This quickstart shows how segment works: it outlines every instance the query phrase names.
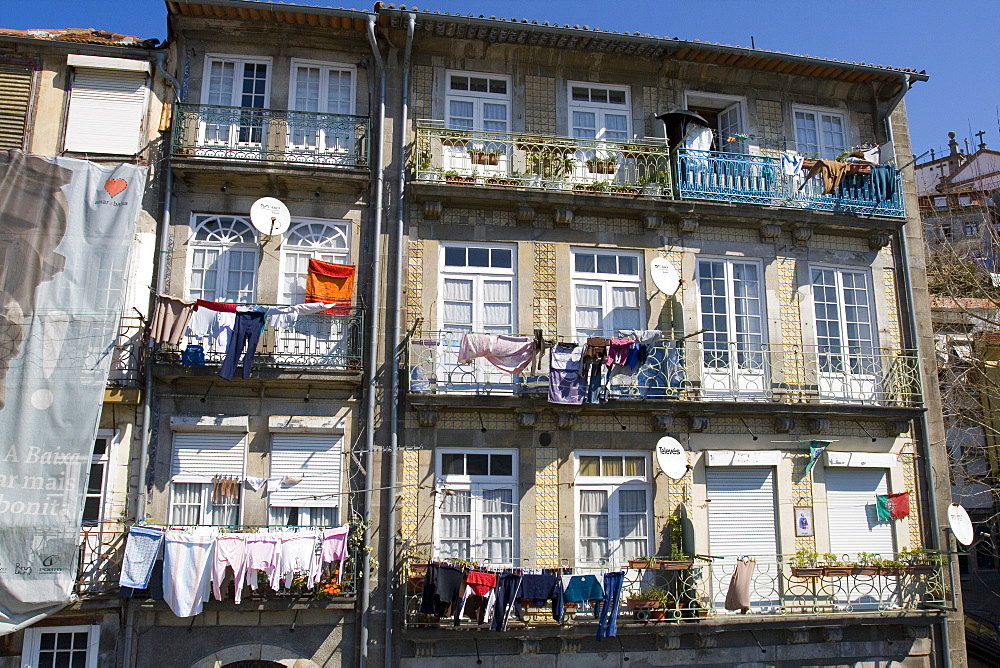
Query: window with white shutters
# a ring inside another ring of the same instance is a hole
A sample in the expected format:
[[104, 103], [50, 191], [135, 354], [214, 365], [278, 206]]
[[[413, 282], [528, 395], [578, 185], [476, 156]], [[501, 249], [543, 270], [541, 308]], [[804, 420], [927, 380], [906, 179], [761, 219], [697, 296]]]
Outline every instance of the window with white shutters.
[[73, 75], [65, 138], [65, 151], [122, 155], [135, 155], [142, 147], [142, 138], [148, 103], [147, 77], [146, 72], [80, 67], [75, 67]]
[[203, 525], [234, 526], [240, 523], [240, 493], [234, 498], [213, 494], [213, 480], [218, 476], [231, 476], [242, 479], [244, 475], [245, 433], [185, 432], [174, 434], [171, 465], [171, 505], [170, 522], [179, 525]]
[[576, 453], [576, 475], [574, 483], [577, 508], [577, 562], [580, 567], [624, 567], [629, 559], [650, 555], [651, 493], [649, 482], [649, 457], [643, 453], [607, 453], [585, 451]]
[[439, 559], [461, 559], [496, 565], [513, 565], [517, 560], [517, 511], [518, 507], [516, 451], [494, 450], [481, 452], [450, 450], [439, 450], [438, 455], [438, 469], [435, 517], [435, 557]]
[[4, 91], [0, 98], [0, 150], [16, 149], [24, 149], [27, 130], [27, 116], [31, 99], [31, 87], [32, 75], [31, 70], [0, 67], [0, 91]]
[[283, 482], [278, 489], [269, 493], [268, 498], [270, 524], [280, 526], [335, 526], [339, 524], [339, 509], [341, 505], [341, 479], [343, 448], [342, 436], [329, 434], [298, 434], [276, 433], [272, 435], [269, 478], [282, 478]]

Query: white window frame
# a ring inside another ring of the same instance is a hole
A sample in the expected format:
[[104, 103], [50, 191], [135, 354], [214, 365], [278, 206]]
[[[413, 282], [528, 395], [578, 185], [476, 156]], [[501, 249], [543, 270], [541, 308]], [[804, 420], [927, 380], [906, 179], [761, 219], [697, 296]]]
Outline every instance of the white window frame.
[[[512, 131], [512, 77], [507, 75], [459, 70], [445, 70], [444, 126], [469, 133], [473, 141], [452, 143], [442, 146], [445, 168], [465, 174], [507, 175], [510, 158], [510, 148], [509, 135]], [[503, 94], [486, 91], [471, 91], [451, 90], [452, 76], [487, 79], [487, 89], [490, 80], [503, 81], [507, 92]], [[451, 123], [451, 105], [455, 100], [473, 105], [472, 128], [453, 127]], [[484, 128], [486, 121], [496, 119], [485, 119], [484, 108], [485, 104], [505, 106], [505, 126], [503, 130]], [[485, 164], [473, 162], [476, 148], [496, 154], [495, 158], [482, 158], [496, 164]]]
[[[273, 74], [273, 63], [271, 57], [252, 57], [215, 53], [205, 54], [200, 102], [202, 106], [217, 106], [250, 110], [240, 114], [241, 121], [233, 120], [230, 124], [207, 123], [202, 116], [199, 121], [198, 145], [206, 147], [231, 148], [265, 151], [268, 143], [269, 125], [269, 111], [271, 107], [271, 85]], [[211, 82], [211, 67], [214, 62], [234, 62], [234, 83], [228, 104], [213, 105], [209, 102]], [[242, 107], [242, 90], [244, 67], [248, 64], [267, 66], [262, 107]], [[244, 128], [249, 130], [247, 135], [243, 136]], [[253, 135], [259, 131], [259, 139]]]
[[[698, 330], [705, 330], [702, 336], [702, 390], [707, 393], [738, 394], [742, 396], [766, 394], [769, 389], [769, 375], [767, 349], [768, 339], [765, 279], [763, 264], [760, 259], [706, 255], [698, 255], [696, 259], [696, 281], [698, 293]], [[757, 287], [760, 312], [757, 317], [759, 324], [759, 332], [747, 332], [742, 335], [760, 335], [760, 342], [738, 342], [734, 268], [736, 264], [751, 265], [757, 269]], [[701, 287], [703, 262], [723, 263], [724, 269], [726, 331], [720, 332], [706, 328], [704, 320], [705, 314]], [[727, 346], [724, 351], [710, 347], [710, 342], [705, 340], [705, 335], [711, 333], [725, 333]]]
[[[646, 548], [630, 558], [653, 554], [652, 542], [654, 537], [653, 492], [651, 465], [652, 461], [648, 452], [640, 451], [596, 450], [575, 450], [573, 454], [573, 471], [574, 477], [573, 490], [575, 522], [574, 527], [574, 553], [577, 566], [582, 568], [607, 567], [626, 567], [629, 557], [623, 553], [622, 544], [625, 540], [622, 534], [618, 491], [644, 491], [646, 499]], [[607, 491], [608, 515], [608, 555], [606, 559], [591, 560], [585, 558], [582, 548], [582, 526], [581, 491]], [[581, 474], [581, 457], [622, 458], [622, 473], [625, 473], [624, 457], [642, 458], [644, 462], [644, 476], [589, 476]]]
[[[245, 300], [237, 300], [237, 303], [252, 303], [256, 297], [257, 274], [260, 262], [260, 249], [256, 242], [256, 233], [248, 217], [225, 214], [199, 213], [192, 213], [190, 221], [190, 234], [188, 244], [186, 277], [188, 297], [205, 299], [209, 301], [232, 302], [227, 296], [230, 274], [228, 266], [228, 257], [230, 252], [236, 250], [243, 252], [253, 249], [253, 279], [249, 290], [239, 290], [240, 293], [248, 292]], [[195, 240], [199, 229], [206, 223], [216, 218], [230, 218], [239, 220], [246, 224], [253, 242], [228, 243]], [[195, 253], [197, 249], [217, 250], [219, 254], [216, 263], [216, 286], [212, 295], [206, 293], [202, 296], [195, 296], [193, 288], [193, 278], [194, 272], [202, 270], [195, 267]]]
[[[319, 105], [321, 108], [315, 113], [326, 114], [337, 114], [356, 115], [357, 85], [357, 67], [353, 65], [333, 62], [293, 58], [290, 63], [288, 98], [288, 109], [295, 111], [307, 111], [295, 109], [296, 99], [296, 87], [297, 67], [319, 68], [321, 73]], [[328, 96], [322, 93], [328, 92], [329, 78], [325, 75], [334, 70], [351, 73], [351, 81], [350, 108], [347, 112], [331, 112], [326, 108], [329, 101]]]
[[270, 109], [271, 91], [271, 85], [273, 74], [273, 59], [269, 57], [260, 57], [236, 55], [219, 53], [205, 53], [201, 98], [201, 105], [209, 105], [208, 98], [210, 93], [211, 71], [212, 62], [225, 61], [231, 61], [235, 63], [234, 73], [239, 72], [238, 76], [234, 76], [234, 85], [229, 104], [220, 106], [238, 107], [242, 108], [241, 102], [242, 92], [242, 67], [246, 64], [267, 65], [267, 74], [264, 93], [265, 103], [264, 107], [247, 107], [254, 109]]
[[[692, 104], [697, 108], [708, 108], [718, 112], [720, 123], [722, 115], [734, 108], [738, 115], [738, 128], [737, 132], [749, 134], [749, 117], [746, 97], [698, 91], [684, 91], [684, 105], [687, 110]], [[759, 146], [751, 140], [745, 140], [728, 143], [722, 127], [717, 123], [715, 127], [711, 128], [715, 137], [715, 151], [734, 153], [755, 154], [759, 153]], [[716, 111], [714, 105], [724, 105]]]
[[[103, 454], [92, 454], [90, 465], [103, 464], [103, 475], [100, 487], [101, 491], [99, 505], [100, 511], [96, 521], [84, 522], [83, 527], [103, 524], [109, 518], [112, 508], [113, 491], [111, 487], [114, 481], [112, 473], [113, 465], [117, 451], [118, 431], [109, 429], [100, 429], [96, 432], [95, 440], [106, 439], [106, 448]], [[86, 500], [94, 496], [89, 493], [90, 478], [88, 474], [88, 484], [84, 494], [84, 502], [86, 506]]]
[[[439, 315], [440, 330], [445, 331], [444, 296], [445, 279], [452, 278], [462, 280], [471, 279], [473, 283], [473, 314], [471, 326], [471, 332], [485, 332], [483, 309], [485, 302], [485, 297], [483, 283], [492, 278], [510, 280], [511, 290], [511, 321], [509, 334], [517, 334], [517, 244], [503, 244], [464, 242], [448, 242], [440, 244], [439, 269], [439, 280], [438, 287], [441, 305]], [[485, 267], [469, 266], [461, 267], [446, 265], [446, 253], [448, 248], [507, 250], [511, 252], [511, 267]]]
[[[288, 108], [290, 113], [286, 141], [289, 148], [298, 151], [306, 150], [321, 153], [348, 154], [354, 151], [356, 140], [353, 123], [344, 123], [340, 129], [334, 130], [314, 126], [308, 129], [296, 129], [297, 120], [296, 113], [337, 116], [353, 116], [356, 112], [357, 84], [357, 66], [330, 62], [301, 59], [291, 59], [289, 73]], [[320, 72], [318, 110], [297, 109], [296, 87], [299, 68], [317, 68]], [[347, 111], [330, 111], [329, 106], [329, 89], [330, 73], [335, 71], [350, 74], [349, 107]]]
[[[571, 271], [571, 308], [574, 338], [584, 339], [593, 334], [581, 334], [577, 322], [577, 310], [579, 306], [576, 290], [577, 285], [600, 286], [602, 290], [602, 336], [610, 337], [618, 334], [609, 328], [609, 319], [614, 311], [613, 302], [613, 292], [615, 288], [635, 288], [637, 292], [639, 318], [638, 329], [642, 329], [647, 318], [645, 289], [644, 284], [645, 260], [643, 252], [617, 249], [611, 250], [600, 248], [574, 247], [571, 251], [570, 263]], [[597, 271], [596, 262], [594, 272], [582, 272], [576, 270], [576, 258], [578, 254], [609, 255], [632, 257], [637, 260], [637, 271], [636, 275], [601, 273]]]
[[[849, 267], [817, 263], [809, 265], [809, 284], [816, 345], [816, 356], [821, 398], [877, 403], [880, 395], [881, 355], [873, 276], [869, 268]], [[836, 346], [840, 352], [829, 351], [824, 353], [820, 342], [819, 319], [817, 314], [816, 285], [813, 274], [815, 270], [835, 272], [835, 284], [839, 337]], [[843, 278], [846, 273], [865, 276], [867, 304], [870, 316], [867, 323], [870, 334], [867, 339], [862, 340], [854, 353], [848, 335], [845, 295]], [[870, 352], [866, 354], [863, 346], [867, 343], [870, 347]]]
[[64, 626], [31, 626], [24, 630], [21, 660], [21, 668], [37, 668], [39, 664], [41, 648], [41, 642], [43, 634], [58, 633], [88, 633], [85, 668], [97, 668], [100, 649], [100, 625], [92, 625]]
[[[848, 150], [853, 144], [852, 131], [849, 125], [849, 117], [846, 111], [840, 109], [796, 104], [792, 106], [792, 112], [791, 116], [796, 150], [807, 157], [812, 157], [812, 152], [808, 152], [802, 149], [798, 136], [797, 113], [810, 114], [814, 116], [816, 123], [818, 153], [820, 158], [831, 160], [843, 151]], [[844, 146], [839, 147], [828, 146], [824, 143], [822, 125], [822, 115], [839, 118], [843, 132]]]
[[[179, 525], [188, 525], [184, 522], [174, 521], [174, 515], [175, 503], [180, 502], [176, 497], [176, 485], [181, 484], [200, 485], [200, 497], [197, 504], [184, 504], [200, 506], [200, 521], [193, 526], [220, 526], [213, 522], [212, 482], [211, 478], [204, 475], [182, 471], [175, 473], [172, 459], [169, 496], [167, 511], [169, 523]], [[246, 432], [230, 432], [241, 436], [239, 448], [242, 456], [238, 470], [217, 471], [217, 475], [228, 475], [238, 477], [241, 481], [245, 476], [248, 437]], [[224, 503], [223, 506], [237, 506], [236, 521], [224, 526], [240, 526], [243, 522], [245, 496], [242, 484], [238, 485], [239, 495], [235, 503]], [[176, 436], [178, 432], [171, 433], [171, 452], [176, 447]], [[213, 432], [206, 431], [202, 433], [208, 434]]]
[[[445, 559], [441, 552], [443, 506], [450, 492], [469, 491], [471, 496], [470, 513], [470, 537], [469, 560], [479, 563], [501, 566], [515, 566], [519, 560], [519, 516], [518, 451], [514, 449], [439, 448], [435, 452], [436, 488], [433, 534], [433, 551], [436, 559]], [[485, 536], [483, 491], [500, 489], [510, 490], [512, 500], [511, 561], [488, 561], [483, 544]], [[511, 459], [511, 476], [443, 474], [443, 456], [447, 454], [476, 455], [508, 455]]]
[[[490, 133], [482, 127], [485, 120], [482, 110], [483, 102], [506, 105], [506, 132], [511, 132], [512, 88], [512, 78], [508, 75], [460, 70], [445, 70], [445, 96], [444, 119], [446, 127], [450, 127], [450, 102], [460, 98], [464, 101], [472, 102], [474, 106], [473, 123], [472, 132], [479, 132]], [[502, 94], [485, 91], [453, 91], [451, 87], [451, 80], [453, 76], [499, 80], [506, 82], [506, 93]], [[451, 128], [455, 129], [469, 129], [467, 128]]]
[[[351, 238], [352, 226], [351, 221], [313, 218], [293, 218], [281, 246], [281, 282], [279, 298], [281, 304], [303, 304], [307, 272], [290, 271], [289, 263], [293, 253], [309, 254], [309, 258], [337, 264], [351, 264]], [[344, 246], [327, 246], [317, 243], [306, 245], [295, 245], [291, 238], [298, 230], [316, 225], [327, 226], [332, 233], [326, 238], [330, 240], [343, 239]], [[296, 278], [296, 290], [288, 290], [292, 277]], [[300, 291], [302, 299], [298, 299]]]
[[[581, 81], [568, 81], [566, 85], [567, 97], [567, 120], [568, 136], [574, 137], [573, 111], [579, 111], [589, 113], [595, 113], [595, 138], [581, 138], [588, 141], [621, 143], [630, 141], [633, 136], [633, 129], [631, 95], [631, 90], [629, 86], [625, 86]], [[573, 100], [573, 88], [583, 88], [623, 92], [625, 97], [624, 105], [609, 102]], [[625, 137], [621, 139], [608, 139], [607, 134], [608, 130], [605, 118], [608, 113], [616, 115], [624, 115], [626, 120]]]

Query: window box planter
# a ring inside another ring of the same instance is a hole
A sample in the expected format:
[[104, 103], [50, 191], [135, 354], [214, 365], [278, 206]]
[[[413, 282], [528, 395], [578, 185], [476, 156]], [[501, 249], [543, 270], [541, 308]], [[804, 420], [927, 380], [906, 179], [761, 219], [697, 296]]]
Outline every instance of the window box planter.
[[489, 186], [500, 187], [515, 187], [519, 185], [519, 181], [516, 179], [497, 177], [487, 177], [485, 180], [485, 184]]
[[934, 573], [936, 569], [936, 566], [931, 564], [911, 564], [906, 567], [906, 572], [912, 575], [930, 575]]
[[650, 567], [650, 560], [646, 559], [630, 559], [628, 563], [630, 569], [645, 569]]
[[583, 193], [599, 194], [607, 192], [609, 188], [605, 185], [587, 184], [577, 184], [573, 186], [573, 191]]
[[852, 574], [854, 576], [876, 576], [880, 575], [880, 568], [875, 566], [869, 566], [854, 566]]
[[666, 560], [664, 561], [656, 561], [654, 567], [659, 570], [676, 571], [682, 571], [689, 570], [693, 564], [693, 560], [687, 561]]
[[652, 610], [659, 609], [662, 607], [659, 601], [647, 599], [640, 599], [629, 597], [626, 601], [626, 605], [629, 609], [638, 610]]
[[473, 176], [446, 174], [445, 176], [445, 180], [450, 183], [467, 184], [475, 184], [477, 181], [477, 177]]
[[640, 195], [640, 190], [638, 187], [626, 186], [621, 187], [611, 187], [608, 189], [608, 193], [614, 196], [623, 197], [634, 197]]
[[824, 576], [833, 578], [848, 577], [852, 575], [854, 570], [854, 566], [827, 566], [823, 568]]
[[824, 568], [820, 566], [793, 566], [791, 569], [793, 577], [820, 577], [824, 575]]

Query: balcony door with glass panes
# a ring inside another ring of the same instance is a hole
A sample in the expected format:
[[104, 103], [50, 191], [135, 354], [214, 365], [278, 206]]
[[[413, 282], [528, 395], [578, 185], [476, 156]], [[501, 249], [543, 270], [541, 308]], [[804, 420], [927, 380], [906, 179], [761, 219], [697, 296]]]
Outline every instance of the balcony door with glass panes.
[[248, 304], [254, 301], [258, 257], [257, 234], [246, 217], [203, 214], [193, 214], [191, 223], [192, 237], [189, 243], [189, 276], [188, 291], [190, 299]]
[[270, 60], [253, 60], [223, 56], [208, 56], [206, 61], [203, 87], [199, 145], [207, 149], [218, 148], [230, 149], [226, 154], [239, 158], [261, 159], [267, 150], [270, 65]]
[[443, 134], [442, 143], [445, 171], [458, 171], [461, 175], [492, 176], [508, 175], [510, 165], [510, 117], [511, 113], [510, 78], [499, 75], [449, 71], [446, 76], [447, 81], [445, 121], [447, 131]]
[[568, 110], [570, 134], [580, 144], [574, 155], [575, 161], [574, 180], [586, 183], [617, 183], [619, 175], [624, 175], [626, 160], [618, 150], [619, 145], [631, 139], [630, 112], [630, 98], [628, 88], [577, 82], [569, 82], [568, 87]]
[[434, 558], [442, 560], [464, 560], [492, 566], [510, 566], [516, 564], [518, 555], [517, 528], [518, 524], [517, 463], [516, 452], [492, 449], [488, 451], [470, 451], [442, 450], [437, 453], [436, 497], [440, 502], [436, 504]]
[[[315, 219], [295, 219], [285, 235], [281, 250], [282, 269], [280, 293], [280, 303], [290, 305], [304, 304], [309, 262], [312, 259], [335, 264], [345, 265], [350, 263], [350, 223], [346, 221], [330, 221]], [[323, 313], [299, 315], [294, 328], [276, 331], [276, 350], [279, 354], [316, 356], [317, 360], [323, 357], [338, 357], [347, 353], [350, 339], [345, 318]]]
[[291, 160], [320, 161], [333, 164], [347, 160], [353, 161], [356, 150], [355, 123], [353, 117], [355, 110], [355, 69], [349, 66], [293, 61], [291, 71], [288, 130], [288, 147]]
[[622, 329], [642, 329], [643, 317], [641, 272], [642, 268], [641, 256], [637, 253], [574, 249], [572, 253], [573, 268], [572, 273], [574, 324], [574, 336], [581, 342], [590, 337], [617, 337]]
[[508, 393], [513, 390], [515, 379], [511, 374], [499, 369], [483, 358], [476, 358], [466, 363], [458, 364], [458, 355], [463, 336], [471, 333], [495, 336], [516, 334], [516, 297], [515, 272], [516, 252], [513, 246], [448, 244], [441, 247], [440, 266], [440, 298], [441, 346], [439, 358], [438, 383], [444, 382], [449, 391], [485, 393], [494, 392]]
[[651, 554], [650, 541], [651, 509], [648, 456], [640, 453], [601, 453], [588, 451], [578, 453], [576, 459], [577, 469], [574, 487], [577, 509], [577, 568], [625, 568], [629, 560]]
[[810, 269], [814, 300], [817, 346], [816, 354], [820, 397], [828, 400], [874, 403], [880, 402], [881, 362], [875, 343], [875, 326], [871, 280], [869, 272], [830, 267], [814, 267]]
[[701, 367], [701, 389], [707, 395], [746, 398], [766, 396], [770, 389], [770, 371], [765, 346], [763, 301], [760, 263], [706, 258], [698, 260], [698, 280], [702, 334]]
[[832, 160], [847, 149], [846, 127], [843, 116], [838, 113], [813, 109], [796, 108], [793, 110], [796, 136], [796, 150], [806, 158], [818, 158], [828, 160]]

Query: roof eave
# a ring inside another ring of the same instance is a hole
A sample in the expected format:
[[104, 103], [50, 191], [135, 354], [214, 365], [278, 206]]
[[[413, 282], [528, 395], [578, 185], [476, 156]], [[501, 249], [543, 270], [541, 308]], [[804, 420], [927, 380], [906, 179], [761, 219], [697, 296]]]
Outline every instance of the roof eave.
[[[179, 10], [181, 6], [207, 6], [232, 9], [263, 14], [270, 13], [273, 20], [277, 21], [277, 13], [290, 15], [313, 16], [319, 16], [350, 19], [367, 22], [367, 18], [376, 16], [371, 12], [352, 9], [317, 7], [292, 4], [265, 2], [258, 2], [254, 0], [166, 0], [166, 6], [169, 15], [188, 15]], [[222, 15], [213, 18], [230, 18]], [[239, 17], [231, 20], [241, 20]]]

